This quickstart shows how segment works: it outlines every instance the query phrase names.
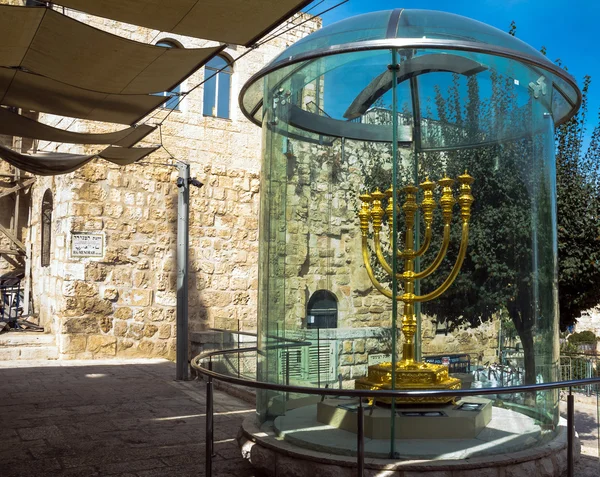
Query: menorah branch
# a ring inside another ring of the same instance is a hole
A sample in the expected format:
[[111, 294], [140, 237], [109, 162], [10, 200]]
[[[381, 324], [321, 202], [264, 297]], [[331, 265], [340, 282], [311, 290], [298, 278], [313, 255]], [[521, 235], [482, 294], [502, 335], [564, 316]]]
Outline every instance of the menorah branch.
[[420, 279], [425, 278], [433, 273], [440, 265], [445, 257], [446, 256], [450, 241], [450, 224], [448, 223], [444, 225], [443, 237], [442, 244], [439, 251], [434, 260], [426, 269], [420, 272], [415, 273], [414, 277], [415, 281]]
[[469, 229], [469, 225], [468, 222], [463, 222], [461, 238], [461, 244], [458, 256], [451, 272], [444, 282], [433, 292], [423, 295], [415, 295], [413, 299], [416, 302], [426, 302], [434, 299], [445, 293], [455, 280], [459, 273], [465, 258], [467, 249]]

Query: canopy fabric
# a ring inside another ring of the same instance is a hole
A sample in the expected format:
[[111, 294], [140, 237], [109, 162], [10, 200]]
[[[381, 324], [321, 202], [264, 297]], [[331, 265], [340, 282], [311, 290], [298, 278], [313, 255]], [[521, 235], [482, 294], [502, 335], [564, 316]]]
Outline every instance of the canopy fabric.
[[58, 0], [53, 3], [94, 15], [166, 32], [229, 43], [250, 46], [271, 30], [312, 2], [312, 0], [104, 0]]
[[9, 109], [0, 107], [0, 134], [15, 136], [24, 137], [46, 141], [67, 143], [74, 144], [107, 144], [125, 147], [131, 147], [140, 141], [155, 130], [156, 126], [143, 125], [132, 127], [109, 133], [96, 134], [88, 133], [83, 133], [68, 131], [47, 125], [11, 111]]
[[0, 5], [0, 66], [18, 69], [50, 78], [65, 84], [101, 93], [118, 94], [148, 94], [171, 90], [225, 47], [223, 46], [196, 49], [170, 48], [140, 43], [99, 30], [48, 8]]
[[36, 175], [49, 176], [69, 173], [81, 167], [96, 157], [100, 157], [119, 165], [125, 165], [133, 163], [154, 152], [159, 146], [144, 148], [128, 148], [110, 147], [96, 154], [90, 155], [82, 155], [65, 153], [43, 152], [32, 155], [27, 155], [18, 153], [4, 146], [0, 145], [0, 157], [12, 165], [20, 169]]
[[0, 67], [0, 104], [62, 116], [131, 125], [136, 123], [167, 100], [164, 96], [142, 95], [107, 94], [78, 88], [41, 76], [12, 69]]

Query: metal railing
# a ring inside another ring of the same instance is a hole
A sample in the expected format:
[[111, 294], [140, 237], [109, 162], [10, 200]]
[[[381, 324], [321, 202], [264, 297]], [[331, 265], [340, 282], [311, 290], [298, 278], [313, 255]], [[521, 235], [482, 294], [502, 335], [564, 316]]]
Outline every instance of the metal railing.
[[[206, 450], [205, 473], [206, 477], [212, 477], [212, 461], [214, 449], [214, 438], [213, 379], [237, 385], [266, 390], [313, 395], [358, 398], [357, 419], [357, 477], [364, 477], [365, 461], [364, 430], [364, 413], [363, 398], [403, 398], [428, 397], [459, 397], [504, 394], [528, 393], [547, 390], [568, 388], [569, 392], [567, 398], [567, 477], [574, 477], [574, 400], [573, 391], [574, 387], [600, 384], [600, 378], [580, 379], [549, 383], [493, 388], [483, 388], [445, 391], [431, 390], [402, 391], [394, 390], [362, 390], [350, 389], [318, 388], [285, 384], [285, 385], [246, 379], [217, 373], [212, 370], [213, 357], [226, 355], [235, 353], [258, 352], [256, 347], [240, 349], [232, 349], [204, 352], [192, 359], [191, 365], [198, 373], [206, 377]], [[290, 345], [275, 345], [271, 348], [285, 347]], [[204, 360], [208, 361], [207, 367], [202, 366]]]
[[[594, 378], [598, 377], [600, 369], [599, 364], [599, 357], [591, 354], [579, 353], [580, 354], [560, 355], [560, 374], [561, 380], [573, 380]], [[589, 385], [582, 385], [574, 388], [575, 391], [591, 396], [593, 392], [593, 386]]]
[[9, 279], [2, 279], [0, 282], [0, 321], [7, 321], [11, 328], [17, 328], [17, 321], [22, 312], [21, 308], [22, 304], [22, 289], [20, 283], [20, 279], [16, 278]]

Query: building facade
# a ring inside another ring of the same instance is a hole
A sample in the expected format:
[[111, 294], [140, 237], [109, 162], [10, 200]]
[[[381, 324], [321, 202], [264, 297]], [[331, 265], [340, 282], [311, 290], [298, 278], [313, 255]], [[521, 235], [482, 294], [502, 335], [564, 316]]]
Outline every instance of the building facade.
[[[35, 183], [20, 194], [18, 239], [27, 245], [25, 255], [2, 254], [0, 274], [22, 274], [22, 282], [31, 290], [31, 307], [46, 332], [55, 336], [60, 359], [139, 356], [175, 358], [177, 160], [191, 164], [191, 174], [204, 184], [203, 188], [192, 188], [190, 196], [189, 299], [189, 325], [191, 333], [211, 328], [251, 330], [256, 328], [259, 181], [261, 148], [261, 131], [244, 118], [236, 104], [241, 86], [256, 72], [292, 43], [320, 27], [321, 19], [300, 13], [279, 28], [284, 34], [251, 51], [233, 44], [172, 91], [189, 94], [173, 97], [143, 122], [163, 125], [139, 145], [161, 144], [165, 146], [136, 165], [121, 167], [96, 159], [72, 174], [35, 178]], [[136, 41], [176, 48], [212, 47], [217, 43], [173, 35], [66, 11], [70, 15], [95, 27]], [[71, 131], [101, 133], [115, 130], [114, 125], [42, 115], [39, 120]], [[23, 152], [50, 151], [93, 153], [97, 148], [25, 140], [20, 148]], [[0, 222], [8, 228], [14, 225], [14, 193], [1, 208]], [[81, 256], [77, 240], [95, 240], [101, 256]], [[13, 169], [2, 163], [6, 181], [14, 181]], [[0, 249], [10, 249], [10, 240], [3, 235]], [[15, 147], [15, 138], [3, 137], [3, 143]]]

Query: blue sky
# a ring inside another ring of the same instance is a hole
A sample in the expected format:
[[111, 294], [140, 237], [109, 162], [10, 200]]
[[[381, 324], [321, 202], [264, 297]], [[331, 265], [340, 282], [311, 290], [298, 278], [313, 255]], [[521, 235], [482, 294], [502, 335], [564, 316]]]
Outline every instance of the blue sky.
[[[600, 107], [600, 60], [600, 2], [592, 0], [451, 0], [392, 1], [388, 0], [352, 0], [323, 16], [323, 22], [327, 25], [339, 20], [365, 12], [398, 8], [411, 8], [441, 10], [469, 17], [508, 32], [512, 19], [517, 23], [517, 37], [538, 49], [545, 45], [549, 60], [560, 58], [581, 87], [584, 75], [592, 75], [592, 81], [589, 97], [589, 116], [592, 121], [591, 127], [596, 124], [598, 111]], [[335, 0], [328, 0], [315, 8], [311, 13], [315, 13], [335, 4]]]

